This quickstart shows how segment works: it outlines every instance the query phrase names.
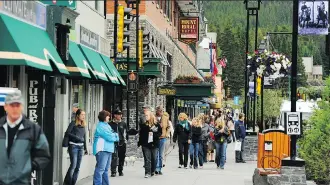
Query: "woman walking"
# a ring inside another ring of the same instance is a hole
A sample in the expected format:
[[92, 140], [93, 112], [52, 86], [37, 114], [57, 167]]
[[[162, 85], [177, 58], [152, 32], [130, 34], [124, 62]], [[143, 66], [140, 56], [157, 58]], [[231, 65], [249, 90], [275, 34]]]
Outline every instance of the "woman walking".
[[230, 132], [230, 134], [232, 137], [233, 142], [235, 142], [236, 141], [235, 136], [235, 125], [232, 117], [230, 116], [228, 116], [227, 121], [227, 126]]
[[216, 152], [216, 159], [217, 167], [223, 169], [224, 169], [225, 161], [226, 150], [227, 142], [227, 137], [229, 137], [229, 132], [228, 128], [225, 124], [224, 120], [220, 119], [216, 120], [216, 126], [214, 134], [215, 138]]
[[63, 144], [64, 147], [68, 146], [68, 150], [70, 158], [70, 166], [66, 174], [63, 185], [75, 185], [79, 174], [80, 166], [83, 154], [84, 149], [86, 155], [87, 153], [86, 140], [86, 132], [85, 128], [86, 124], [85, 119], [85, 113], [82, 109], [78, 109], [75, 114], [75, 118], [69, 125], [65, 133]]
[[140, 124], [139, 137], [138, 146], [142, 146], [142, 148], [144, 155], [145, 178], [149, 178], [150, 176], [154, 176], [156, 168], [157, 152], [159, 144], [159, 138], [162, 134], [162, 130], [160, 126], [156, 121], [154, 116], [151, 111], [146, 111], [144, 115], [145, 117], [145, 122]]
[[[196, 118], [195, 117], [192, 121], [191, 132], [190, 131], [191, 145], [191, 151], [190, 155], [191, 161], [190, 165], [191, 169], [193, 164], [194, 168], [194, 169], [198, 169], [198, 162], [199, 156], [198, 158], [199, 153], [199, 149], [201, 140], [202, 130], [202, 122], [200, 119]], [[203, 164], [203, 163], [201, 163], [200, 165], [202, 168]]]
[[204, 115], [201, 119], [202, 119], [202, 132], [200, 146], [199, 158], [200, 166], [203, 166], [203, 163], [207, 162], [208, 143], [208, 142], [210, 138], [210, 130], [209, 123], [208, 125], [209, 120], [208, 116]]
[[176, 126], [174, 132], [173, 138], [173, 142], [176, 143], [176, 141], [178, 141], [179, 153], [179, 168], [181, 168], [184, 166], [187, 170], [188, 157], [188, 153], [190, 141], [189, 137], [190, 133], [191, 127], [187, 119], [188, 119], [187, 115], [184, 113], [180, 113], [178, 117], [179, 122]]
[[110, 167], [112, 156], [113, 151], [114, 153], [114, 142], [118, 142], [119, 140], [118, 134], [114, 132], [110, 125], [108, 124], [110, 117], [110, 113], [104, 110], [100, 112], [98, 116], [99, 122], [96, 127], [95, 133], [94, 134], [93, 153], [96, 157], [96, 165], [93, 178], [93, 185], [108, 185], [110, 184], [109, 180], [109, 176], [108, 172]]

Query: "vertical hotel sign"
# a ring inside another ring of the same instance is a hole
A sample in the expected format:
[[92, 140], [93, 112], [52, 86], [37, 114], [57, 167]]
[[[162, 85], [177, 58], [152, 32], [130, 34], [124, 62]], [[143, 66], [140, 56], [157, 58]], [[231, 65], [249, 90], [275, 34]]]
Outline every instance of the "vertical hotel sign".
[[178, 35], [179, 41], [180, 41], [187, 44], [190, 44], [198, 42], [199, 38], [199, 17], [180, 17], [179, 20], [179, 37]]

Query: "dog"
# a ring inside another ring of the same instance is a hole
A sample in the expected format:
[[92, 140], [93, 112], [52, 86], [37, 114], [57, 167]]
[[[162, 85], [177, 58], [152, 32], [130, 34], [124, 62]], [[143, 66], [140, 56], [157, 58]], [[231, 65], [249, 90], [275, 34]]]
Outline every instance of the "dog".
[[131, 166], [134, 166], [136, 159], [136, 157], [135, 156], [131, 156], [129, 157], [125, 157], [125, 166], [128, 166], [129, 163]]

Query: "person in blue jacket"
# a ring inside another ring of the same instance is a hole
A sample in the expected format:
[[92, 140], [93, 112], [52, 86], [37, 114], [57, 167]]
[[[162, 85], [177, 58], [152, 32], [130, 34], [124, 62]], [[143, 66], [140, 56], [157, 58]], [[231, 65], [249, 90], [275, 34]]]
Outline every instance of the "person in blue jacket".
[[110, 167], [112, 156], [113, 151], [114, 153], [114, 142], [118, 142], [119, 140], [118, 134], [113, 131], [111, 127], [108, 123], [110, 118], [110, 113], [104, 110], [100, 112], [98, 116], [99, 122], [96, 127], [95, 133], [94, 134], [93, 153], [96, 157], [96, 165], [94, 173], [93, 181], [94, 181], [93, 185], [109, 185], [109, 176], [108, 172]]

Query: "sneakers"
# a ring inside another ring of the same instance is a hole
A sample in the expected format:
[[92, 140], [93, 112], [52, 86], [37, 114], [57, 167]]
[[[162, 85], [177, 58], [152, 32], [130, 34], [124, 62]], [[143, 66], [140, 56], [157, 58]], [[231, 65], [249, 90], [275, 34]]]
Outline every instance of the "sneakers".
[[149, 178], [151, 176], [149, 174], [145, 174], [144, 178]]
[[119, 176], [124, 176], [123, 172], [119, 172]]
[[200, 166], [200, 169], [203, 169], [203, 166]]
[[190, 165], [189, 168], [192, 168], [192, 165]]
[[178, 168], [182, 168], [182, 164], [181, 166], [180, 164]]
[[188, 169], [188, 167], [185, 167], [185, 169]]
[[224, 167], [220, 167], [220, 169], [224, 170]]
[[157, 171], [155, 171], [155, 174], [158, 175], [160, 173]]
[[111, 177], [116, 177], [116, 173], [111, 173]]

